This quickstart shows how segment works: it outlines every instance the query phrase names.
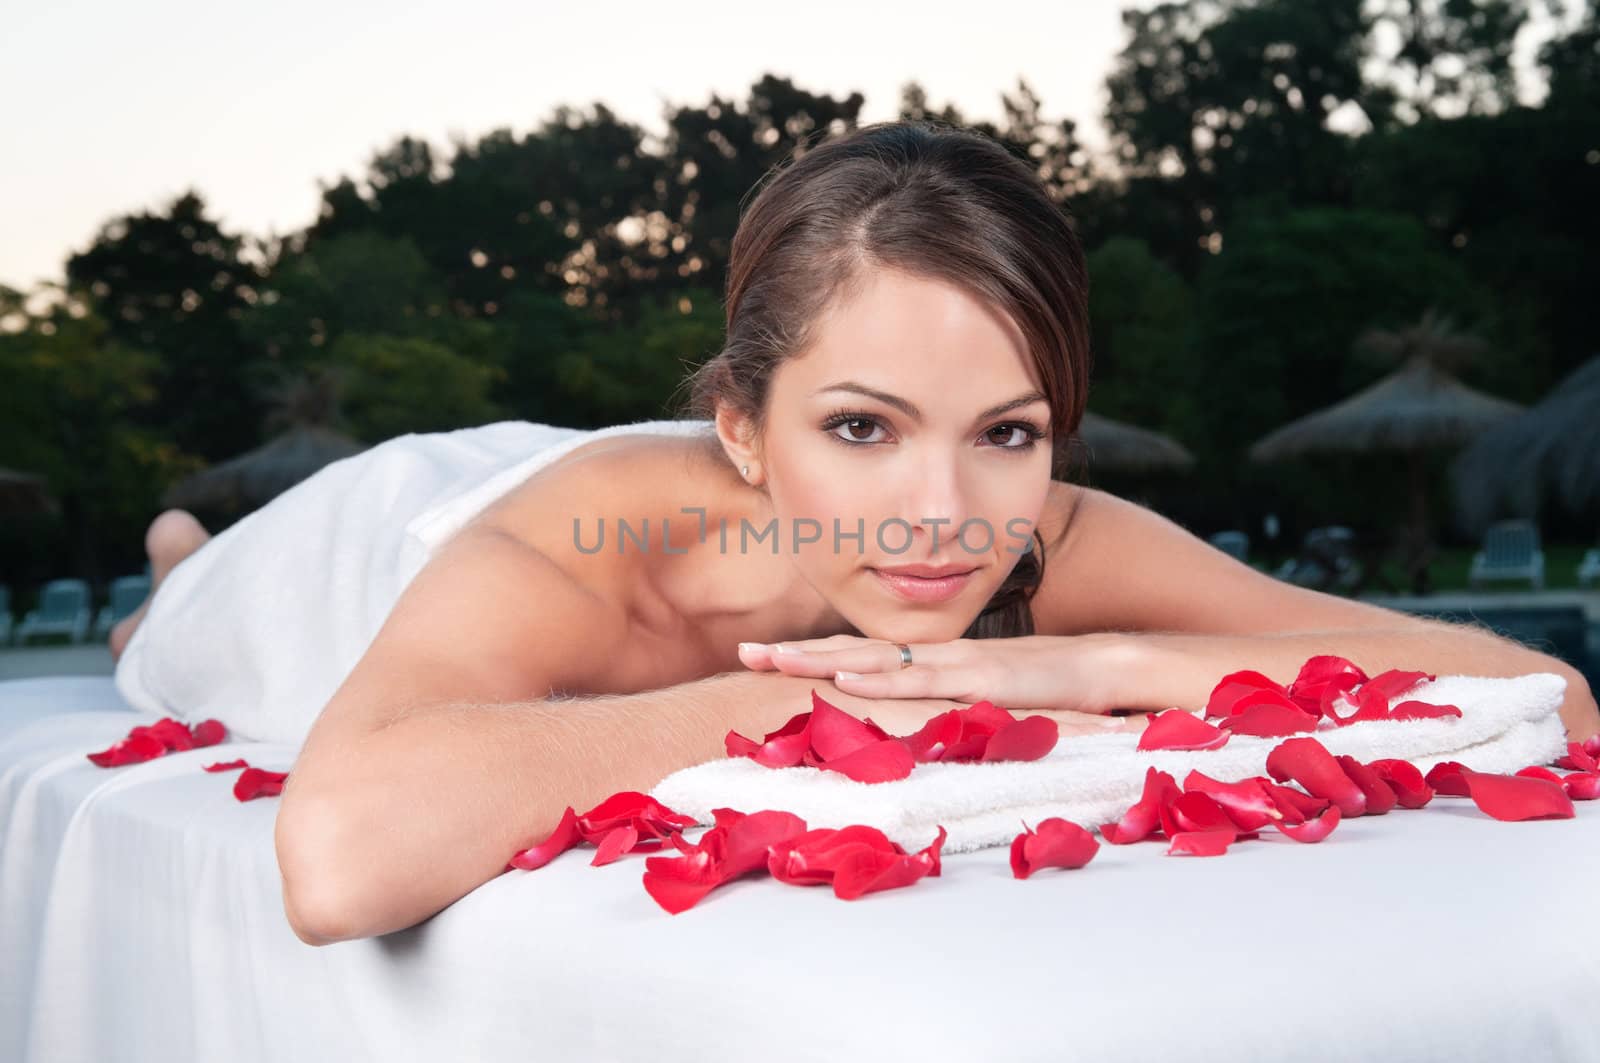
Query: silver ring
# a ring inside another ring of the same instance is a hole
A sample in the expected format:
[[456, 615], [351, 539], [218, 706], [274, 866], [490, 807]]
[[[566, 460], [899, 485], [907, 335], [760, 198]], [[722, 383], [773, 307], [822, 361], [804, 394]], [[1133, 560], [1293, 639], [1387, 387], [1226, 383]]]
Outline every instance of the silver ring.
[[909, 667], [913, 663], [911, 650], [908, 644], [896, 643], [895, 645], [899, 652], [900, 656], [901, 668]]

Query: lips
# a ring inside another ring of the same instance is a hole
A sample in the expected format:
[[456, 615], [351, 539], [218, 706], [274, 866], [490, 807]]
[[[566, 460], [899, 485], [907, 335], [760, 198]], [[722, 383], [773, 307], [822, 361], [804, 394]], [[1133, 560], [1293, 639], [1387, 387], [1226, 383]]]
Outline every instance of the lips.
[[[886, 589], [904, 600], [919, 603], [940, 602], [950, 600], [962, 592], [975, 574], [975, 569], [961, 570], [928, 566], [907, 566], [893, 570], [873, 568], [872, 573]], [[919, 571], [933, 574], [928, 576], [916, 575]]]
[[963, 574], [973, 571], [976, 566], [938, 566], [917, 564], [904, 566], [886, 567], [881, 567], [876, 570], [893, 575], [909, 576], [928, 579], [941, 578]]

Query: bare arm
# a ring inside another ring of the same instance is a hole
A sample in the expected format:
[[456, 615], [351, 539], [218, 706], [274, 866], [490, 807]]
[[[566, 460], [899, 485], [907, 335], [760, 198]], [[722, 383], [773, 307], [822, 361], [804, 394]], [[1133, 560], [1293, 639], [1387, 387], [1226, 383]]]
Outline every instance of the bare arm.
[[1051, 527], [1059, 526], [1071, 514], [1065, 547], [1048, 560], [1045, 579], [1033, 601], [1038, 633], [1052, 635], [1116, 632], [1123, 644], [1121, 665], [1104, 671], [1128, 685], [1118, 695], [1123, 706], [1157, 709], [1172, 705], [1200, 706], [1220, 676], [1244, 667], [1260, 671], [1282, 682], [1290, 681], [1308, 655], [1327, 653], [1346, 656], [1372, 674], [1392, 667], [1446, 674], [1509, 676], [1532, 672], [1554, 672], [1569, 683], [1560, 714], [1572, 740], [1600, 733], [1600, 711], [1585, 676], [1570, 664], [1477, 626], [1434, 620], [1285, 583], [1245, 565], [1152, 510], [1098, 490], [1051, 485]]
[[659, 690], [633, 694], [479, 704], [440, 704], [402, 712], [343, 751], [336, 764], [313, 765], [317, 772], [337, 771], [338, 787], [328, 786], [298, 765], [287, 783], [277, 831], [287, 913], [298, 936], [313, 945], [381, 934], [417, 924], [501, 873], [511, 855], [548, 837], [569, 804], [581, 812], [618, 790], [646, 791], [672, 771], [725, 755], [724, 737], [731, 728], [754, 737], [776, 729], [796, 712], [809, 710], [809, 689], [832, 686], [819, 680], [752, 673], [727, 673]]

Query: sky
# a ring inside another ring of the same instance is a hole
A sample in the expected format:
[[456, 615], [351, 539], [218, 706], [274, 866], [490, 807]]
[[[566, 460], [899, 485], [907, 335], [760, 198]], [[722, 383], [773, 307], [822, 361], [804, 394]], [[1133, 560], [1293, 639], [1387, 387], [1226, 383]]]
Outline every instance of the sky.
[[[862, 122], [894, 118], [903, 84], [919, 81], [935, 110], [951, 102], [968, 119], [1002, 119], [1001, 97], [1024, 77], [1041, 100], [1044, 119], [1074, 118], [1089, 150], [1103, 149], [1104, 82], [1124, 41], [1122, 8], [1151, 6], [1156, 0], [990, 0], [981, 4], [934, 0], [816, 0], [809, 4], [613, 0], [603, 3], [554, 4], [542, 1], [290, 0], [245, 4], [173, 0], [13, 0], [0, 12], [0, 284], [24, 290], [61, 277], [67, 256], [88, 247], [102, 225], [120, 214], [164, 208], [187, 189], [197, 190], [226, 231], [264, 237], [299, 230], [315, 218], [321, 186], [364, 173], [368, 159], [406, 133], [431, 141], [448, 158], [452, 142], [506, 127], [519, 135], [537, 127], [560, 103], [586, 109], [596, 101], [659, 136], [665, 105], [705, 104], [713, 93], [743, 105], [750, 85], [769, 72], [811, 92], [865, 96]], [[1551, 24], [1536, 16], [1540, 30], [1517, 42], [1521, 70]]]
[[1104, 80], [1122, 43], [1121, 0], [909, 4], [824, 0], [808, 5], [615, 1], [603, 4], [301, 0], [246, 5], [182, 0], [17, 2], [6, 9], [0, 40], [0, 99], [7, 103], [0, 141], [0, 283], [24, 290], [61, 277], [66, 257], [89, 246], [100, 226], [118, 214], [159, 209], [192, 186], [227, 230], [263, 236], [300, 229], [314, 219], [322, 185], [363, 173], [369, 157], [407, 133], [440, 146], [500, 128], [529, 132], [562, 103], [583, 107], [598, 101], [652, 133], [664, 133], [663, 106], [706, 103], [713, 93], [743, 103], [750, 85], [769, 72], [812, 92], [865, 95], [862, 121], [895, 118], [901, 86], [916, 79], [936, 109], [952, 102], [968, 119], [1001, 119], [1000, 95], [1024, 77], [1040, 98], [1045, 119], [1075, 118], [1089, 147], [1100, 146]]

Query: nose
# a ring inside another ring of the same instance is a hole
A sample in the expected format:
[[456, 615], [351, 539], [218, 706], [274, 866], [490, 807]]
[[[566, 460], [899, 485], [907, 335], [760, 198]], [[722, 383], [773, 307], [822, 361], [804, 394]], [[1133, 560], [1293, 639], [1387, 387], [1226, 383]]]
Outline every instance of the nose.
[[906, 556], [945, 558], [957, 550], [956, 535], [968, 515], [969, 491], [965, 483], [967, 473], [953, 451], [945, 447], [928, 447], [911, 465], [907, 472], [905, 508], [901, 515], [913, 529], [913, 544]]

